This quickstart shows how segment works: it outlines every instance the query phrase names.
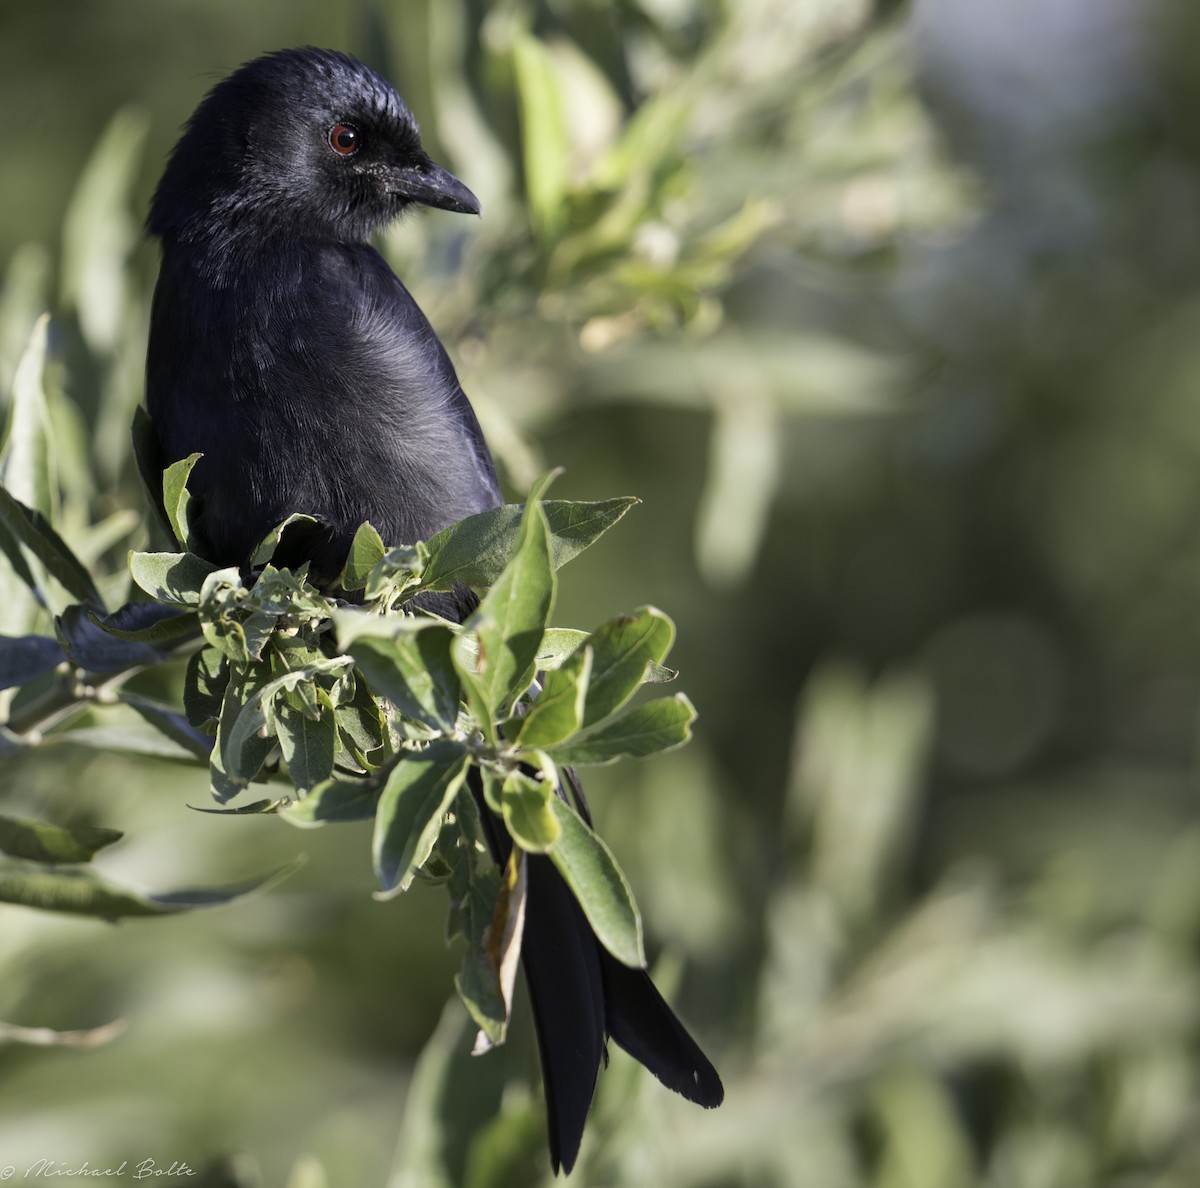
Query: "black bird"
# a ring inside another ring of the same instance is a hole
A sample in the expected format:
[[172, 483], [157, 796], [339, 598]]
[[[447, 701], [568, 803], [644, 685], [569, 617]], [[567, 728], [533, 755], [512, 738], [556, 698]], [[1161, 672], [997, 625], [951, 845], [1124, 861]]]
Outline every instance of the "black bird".
[[[302, 545], [317, 580], [335, 580], [357, 525], [369, 519], [389, 544], [411, 543], [501, 501], [492, 457], [444, 347], [410, 294], [369, 241], [371, 234], [415, 204], [478, 215], [481, 206], [469, 189], [424, 153], [414, 118], [389, 82], [347, 54], [309, 48], [276, 52], [250, 62], [213, 88], [198, 106], [174, 150], [152, 201], [146, 228], [162, 242], [162, 264], [153, 302], [147, 369], [147, 406], [167, 462], [202, 452], [190, 483], [196, 501], [189, 510], [199, 547], [219, 563], [244, 565], [261, 537], [291, 513], [309, 513], [322, 527]], [[553, 1165], [571, 1170], [609, 1036], [671, 1088], [705, 1107], [719, 1104], [724, 1093], [717, 1073], [642, 970], [628, 970], [602, 948], [550, 860], [531, 855], [523, 960], [542, 1058]], [[511, 844], [499, 820], [484, 810], [492, 853], [503, 861]]]

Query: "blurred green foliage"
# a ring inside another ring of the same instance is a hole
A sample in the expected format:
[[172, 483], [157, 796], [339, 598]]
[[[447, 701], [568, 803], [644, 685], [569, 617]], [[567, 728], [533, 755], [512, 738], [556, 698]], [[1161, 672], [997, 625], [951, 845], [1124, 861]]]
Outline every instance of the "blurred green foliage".
[[[1192, 51], [1200, 22], [1186, 0], [883, 4], [857, 0], [562, 0], [264, 3], [54, 0], [0, 11], [0, 88], [26, 135], [0, 162], [4, 283], [0, 301], [0, 390], [7, 392], [38, 312], [55, 308], [45, 406], [61, 462], [56, 483], [20, 497], [50, 503], [69, 543], [123, 589], [125, 550], [145, 542], [126, 430], [139, 390], [153, 252], [138, 246], [137, 225], [166, 148], [208, 81], [264, 49], [307, 42], [343, 46], [385, 70], [409, 100], [433, 149], [484, 201], [480, 225], [436, 215], [398, 227], [384, 246], [449, 345], [515, 494], [549, 463], [566, 465], [566, 497], [642, 496], [631, 527], [578, 562], [560, 588], [560, 620], [587, 623], [640, 601], [668, 607], [680, 628], [674, 659], [701, 714], [693, 747], [644, 768], [588, 781], [600, 828], [638, 889], [660, 975], [723, 1069], [728, 1101], [715, 1115], [691, 1110], [613, 1053], [575, 1177], [582, 1184], [810, 1185], [814, 1188], [1189, 1188], [1198, 1181], [1200, 840], [1195, 801], [1200, 668], [1200, 391], [1200, 79]], [[0, 1033], [0, 1163], [187, 1159], [216, 1185], [515, 1184], [545, 1176], [534, 1063], [519, 1021], [505, 1050], [472, 1060], [466, 1012], [445, 1002], [456, 957], [443, 951], [440, 904], [426, 892], [372, 905], [360, 833], [313, 833], [305, 870], [275, 891], [211, 912], [109, 928], [0, 909], [0, 1014], [15, 1030]], [[294, 856], [295, 835], [267, 819], [202, 817], [203, 780], [73, 748], [43, 746], [0, 767], [5, 812], [126, 831], [94, 864], [130, 884], [216, 883]], [[6, 574], [0, 604], [4, 633], [22, 634], [39, 613]], [[91, 1048], [28, 1043], [120, 1019], [125, 1032]]]

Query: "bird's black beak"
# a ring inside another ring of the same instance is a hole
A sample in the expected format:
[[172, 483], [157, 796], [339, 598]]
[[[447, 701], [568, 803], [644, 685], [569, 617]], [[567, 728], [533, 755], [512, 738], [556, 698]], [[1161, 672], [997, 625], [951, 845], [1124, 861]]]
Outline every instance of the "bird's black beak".
[[422, 159], [415, 163], [396, 170], [389, 179], [388, 191], [407, 201], [455, 212], [480, 215], [481, 205], [473, 193], [460, 181], [448, 171], [437, 165], [422, 154]]

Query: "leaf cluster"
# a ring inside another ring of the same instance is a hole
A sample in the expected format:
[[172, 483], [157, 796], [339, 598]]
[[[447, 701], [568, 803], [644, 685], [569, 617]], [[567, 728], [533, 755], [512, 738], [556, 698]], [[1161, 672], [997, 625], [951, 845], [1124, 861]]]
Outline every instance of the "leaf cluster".
[[[675, 636], [670, 618], [649, 606], [587, 632], [551, 627], [558, 568], [595, 542], [637, 502], [631, 498], [582, 503], [542, 498], [552, 474], [538, 481], [525, 504], [490, 509], [412, 545], [388, 548], [368, 522], [359, 527], [336, 587], [319, 590], [303, 566], [295, 571], [275, 565], [275, 553], [296, 515], [268, 534], [244, 568], [216, 566], [196, 551], [189, 515], [188, 479], [198, 454], [162, 470], [158, 507], [177, 548], [130, 553], [128, 568], [138, 596], [111, 613], [86, 568], [45, 517], [0, 488], [0, 546], [37, 601], [45, 603], [50, 578], [71, 598], [55, 617], [56, 636], [0, 637], [0, 668], [10, 685], [42, 690], [13, 706], [5, 736], [11, 748], [65, 741], [153, 753], [206, 766], [218, 814], [274, 813], [300, 827], [373, 819], [372, 860], [382, 899], [401, 893], [419, 877], [446, 885], [450, 898], [449, 935], [467, 942], [457, 986], [487, 1045], [504, 1040], [524, 916], [525, 854], [547, 854], [571, 887], [601, 942], [624, 964], [644, 966], [641, 920], [627, 881], [605, 843], [595, 834], [572, 768], [655, 754], [686, 742], [695, 711], [683, 694], [634, 701], [640, 686], [674, 678], [664, 663]], [[108, 917], [163, 911], [229, 898], [247, 888], [146, 899], [115, 891], [62, 862], [87, 862], [86, 839], [59, 838], [29, 847], [48, 826], [14, 822], [0, 833], [5, 865], [2, 899]], [[181, 709], [123, 689], [128, 676], [159, 665], [186, 662]], [[137, 717], [137, 728], [92, 725], [73, 711], [106, 701]], [[153, 459], [151, 428], [143, 413], [135, 422], [138, 459]], [[446, 594], [474, 609], [460, 622], [437, 613]], [[270, 785], [268, 796], [232, 805], [252, 785]], [[29, 864], [54, 861], [53, 875]]]

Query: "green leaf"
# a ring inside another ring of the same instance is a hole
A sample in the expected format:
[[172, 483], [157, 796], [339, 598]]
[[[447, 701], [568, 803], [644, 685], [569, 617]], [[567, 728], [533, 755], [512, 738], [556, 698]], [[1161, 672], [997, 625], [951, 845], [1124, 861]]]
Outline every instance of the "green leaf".
[[563, 831], [549, 803], [555, 797], [553, 786], [545, 780], [537, 780], [518, 770], [508, 775], [503, 785], [501, 800], [502, 812], [506, 827], [516, 843], [524, 850], [535, 853], [543, 853], [553, 849]]
[[197, 617], [193, 613], [181, 612], [171, 606], [147, 602], [129, 602], [110, 615], [101, 615], [87, 609], [87, 618], [106, 633], [120, 639], [156, 645], [173, 645], [186, 640], [200, 637], [200, 629]]
[[[49, 573], [74, 599], [103, 610], [103, 601], [86, 569], [42, 514], [20, 503], [4, 488], [0, 486], [0, 520], [7, 532], [0, 540], [1, 544], [10, 539], [24, 545], [41, 563]], [[14, 559], [14, 565], [29, 573], [22, 557], [20, 562]]]
[[217, 808], [201, 807], [190, 805], [186, 806], [195, 811], [212, 815], [263, 815], [277, 813], [286, 805], [292, 803], [291, 798], [285, 796], [273, 800], [267, 799], [260, 800], [229, 808]]
[[32, 635], [16, 637], [0, 636], [0, 690], [25, 684], [54, 669], [65, 660], [62, 647], [56, 638]]
[[216, 722], [220, 715], [222, 704], [230, 677], [229, 660], [215, 648], [205, 647], [190, 658], [184, 677], [183, 702], [187, 721], [198, 730]]
[[551, 55], [541, 42], [528, 33], [518, 32], [513, 41], [513, 62], [518, 92], [526, 189], [531, 223], [542, 242], [552, 243], [558, 238], [566, 218], [565, 200], [569, 185], [568, 165], [571, 155], [561, 94]]
[[279, 815], [284, 819], [299, 826], [315, 826], [327, 823], [374, 819], [380, 797], [377, 781], [335, 776], [317, 784], [300, 800], [294, 801], [281, 810]]
[[347, 591], [356, 591], [365, 589], [372, 570], [382, 561], [386, 553], [386, 549], [378, 532], [369, 522], [364, 521], [356, 531], [338, 584]]
[[28, 343], [19, 361], [13, 382], [12, 401], [7, 426], [0, 474], [5, 488], [15, 498], [50, 521], [56, 514], [58, 497], [53, 435], [44, 381], [50, 319], [47, 313], [37, 319]]
[[307, 790], [330, 778], [333, 771], [336, 742], [336, 730], [333, 707], [324, 691], [318, 694], [326, 711], [315, 719], [293, 709], [285, 703], [277, 707], [275, 726], [283, 758], [295, 787], [301, 790]]
[[[492, 586], [503, 571], [519, 541], [524, 505], [505, 505], [467, 518], [435, 535], [426, 543], [430, 556], [420, 583], [423, 589], [450, 590], [457, 582], [480, 590]], [[541, 505], [550, 531], [553, 568], [558, 569], [588, 547], [624, 516], [639, 500], [632, 496], [596, 502], [546, 500]]]
[[320, 522], [311, 515], [300, 513], [293, 513], [269, 532], [253, 551], [250, 561], [252, 567], [265, 565], [272, 560], [287, 530], [295, 526], [317, 526]]
[[478, 633], [479, 654], [476, 672], [485, 689], [490, 706], [498, 710], [533, 681], [541, 638], [554, 603], [555, 585], [550, 559], [548, 528], [539, 503], [531, 501], [526, 507], [514, 556], [465, 625]]
[[101, 750], [179, 762], [194, 763], [195, 757], [192, 751], [173, 742], [157, 730], [135, 725], [113, 725], [61, 730], [43, 736], [40, 745], [44, 747], [55, 745], [76, 745]]
[[445, 731], [453, 731], [457, 720], [461, 694], [461, 682], [450, 655], [456, 634], [449, 628], [430, 620], [419, 629], [401, 634], [390, 640], [364, 636], [351, 644], [349, 650], [357, 667], [377, 695], [387, 697], [404, 715]]
[[473, 1052], [479, 1054], [504, 1041], [510, 1014], [523, 933], [527, 892], [526, 865], [524, 854], [514, 846], [504, 867], [492, 916], [481, 934], [471, 934], [460, 972], [455, 978], [456, 989], [480, 1030]]
[[380, 885], [385, 893], [404, 891], [410, 885], [415, 871], [427, 859], [439, 832], [443, 815], [448, 810], [464, 779], [470, 762], [469, 754], [457, 744], [443, 741], [397, 763], [387, 780], [378, 806], [373, 846], [374, 865]]
[[179, 544], [186, 549], [191, 541], [188, 519], [188, 507], [190, 500], [187, 483], [193, 468], [203, 454], [197, 452], [168, 466], [162, 474], [163, 507], [172, 533]]
[[589, 680], [593, 665], [593, 649], [585, 645], [559, 667], [546, 674], [540, 694], [534, 699], [520, 725], [516, 740], [521, 747], [544, 748], [562, 742], [578, 731], [583, 721], [585, 698], [589, 690]]
[[608, 847], [565, 802], [553, 796], [548, 803], [561, 828], [561, 835], [549, 855], [573, 892], [597, 937], [609, 952], [626, 966], [640, 968], [646, 966], [641, 919], [629, 884]]
[[685, 695], [679, 693], [673, 697], [665, 697], [627, 708], [581, 731], [561, 745], [545, 748], [557, 764], [574, 766], [603, 765], [625, 757], [639, 758], [680, 746], [688, 741], [691, 734], [690, 727], [696, 716], [694, 708]]
[[156, 663], [161, 657], [160, 651], [149, 644], [118, 638], [96, 625], [83, 605], [68, 606], [55, 620], [55, 628], [61, 643], [73, 664], [89, 672], [106, 673]]
[[158, 601], [181, 607], [199, 606], [201, 590], [207, 578], [216, 572], [227, 572], [236, 581], [238, 572], [235, 568], [225, 571], [219, 571], [216, 566], [190, 553], [146, 552], [131, 552], [129, 559], [129, 567], [133, 580], [139, 587]]
[[114, 885], [102, 877], [91, 866], [48, 869], [39, 863], [0, 857], [0, 902], [40, 909], [96, 917], [107, 920], [173, 914], [198, 908], [216, 906], [237, 899], [281, 880], [296, 870], [304, 860], [299, 859], [249, 879], [221, 887], [180, 890], [151, 895]]
[[164, 505], [162, 485], [163, 474], [166, 468], [166, 461], [151, 419], [144, 406], [138, 405], [134, 411], [131, 426], [131, 433], [134, 456], [145, 493], [154, 511], [167, 533], [173, 535], [173, 528]]
[[149, 724], [180, 746], [191, 752], [195, 757], [207, 763], [213, 746], [213, 737], [193, 727], [186, 716], [146, 698], [131, 693], [121, 693], [121, 702], [133, 709]]
[[594, 657], [586, 695], [582, 725], [590, 725], [610, 715], [627, 701], [643, 682], [651, 665], [660, 665], [672, 646], [675, 633], [674, 625], [668, 617], [653, 607], [643, 607], [632, 616], [622, 616], [604, 624], [591, 636], [589, 643]]
[[474, 723], [488, 741], [493, 744], [499, 742], [496, 724], [496, 715], [486, 684], [478, 673], [479, 652], [477, 639], [467, 632], [457, 634], [450, 650], [451, 658], [459, 678], [463, 699]]
[[71, 826], [59, 826], [32, 820], [0, 816], [0, 852], [13, 857], [41, 863], [86, 863], [101, 849], [118, 841], [124, 834], [115, 830], [83, 825]]

